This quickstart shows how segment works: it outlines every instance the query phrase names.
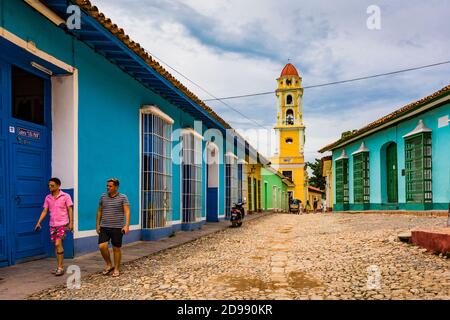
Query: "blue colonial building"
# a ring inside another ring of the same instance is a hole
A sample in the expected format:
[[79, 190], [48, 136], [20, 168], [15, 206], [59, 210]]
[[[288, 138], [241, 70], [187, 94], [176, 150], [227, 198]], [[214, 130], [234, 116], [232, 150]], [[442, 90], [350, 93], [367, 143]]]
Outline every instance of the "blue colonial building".
[[[121, 180], [120, 191], [128, 196], [131, 204], [131, 231], [124, 241], [152, 240], [167, 236], [177, 231], [199, 228], [206, 221], [218, 221], [225, 218], [225, 208], [244, 196], [233, 191], [246, 180], [242, 163], [250, 153], [258, 153], [237, 133], [226, 139], [225, 133], [230, 126], [156, 62], [139, 44], [132, 41], [125, 33], [85, 0], [54, 0], [38, 1], [0, 0], [0, 256], [0, 265], [8, 265], [51, 254], [48, 230], [34, 233], [33, 228], [42, 209], [43, 200], [47, 192], [47, 180], [54, 175], [61, 178], [64, 190], [70, 193], [74, 200], [74, 216], [75, 228], [73, 237], [64, 243], [67, 257], [97, 249], [96, 212], [100, 195], [105, 191], [106, 179], [115, 177]], [[67, 21], [73, 17], [67, 5], [78, 5], [80, 28], [69, 27]]]
[[334, 198], [333, 210], [338, 211], [385, 210], [447, 210], [450, 202], [450, 85], [430, 95], [405, 106], [377, 120], [362, 128], [342, 137], [335, 142], [321, 149], [320, 152], [332, 151], [332, 186]]

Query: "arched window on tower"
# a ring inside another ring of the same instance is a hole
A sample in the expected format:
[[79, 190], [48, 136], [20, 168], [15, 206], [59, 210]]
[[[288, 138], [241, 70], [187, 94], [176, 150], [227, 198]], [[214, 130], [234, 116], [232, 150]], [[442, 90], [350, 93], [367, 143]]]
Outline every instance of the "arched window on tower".
[[288, 109], [286, 112], [286, 124], [289, 125], [293, 125], [294, 123], [294, 114], [292, 109]]
[[286, 100], [286, 104], [288, 105], [292, 104], [293, 98], [292, 100], [292, 95], [287, 95]]

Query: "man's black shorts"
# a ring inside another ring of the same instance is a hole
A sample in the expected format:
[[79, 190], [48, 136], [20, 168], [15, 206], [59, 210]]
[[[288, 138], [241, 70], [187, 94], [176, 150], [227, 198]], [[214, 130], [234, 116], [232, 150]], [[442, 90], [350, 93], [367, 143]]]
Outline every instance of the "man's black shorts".
[[121, 228], [111, 228], [101, 227], [100, 230], [99, 238], [98, 242], [99, 244], [111, 241], [112, 245], [117, 248], [119, 248], [122, 246], [122, 242], [123, 234], [121, 230]]

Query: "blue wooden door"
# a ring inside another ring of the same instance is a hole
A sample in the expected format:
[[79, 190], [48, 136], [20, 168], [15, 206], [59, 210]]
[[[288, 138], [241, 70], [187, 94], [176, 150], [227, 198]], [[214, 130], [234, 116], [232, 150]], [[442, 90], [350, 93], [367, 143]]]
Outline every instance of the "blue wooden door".
[[13, 198], [12, 209], [15, 225], [15, 260], [22, 260], [31, 257], [46, 255], [47, 251], [46, 244], [49, 238], [48, 229], [48, 217], [42, 224], [43, 229], [38, 232], [34, 232], [34, 227], [39, 216], [42, 210], [43, 201], [47, 192], [46, 188], [47, 178], [45, 165], [47, 160], [45, 149], [14, 143], [12, 147], [12, 157], [14, 160], [13, 164], [12, 177], [14, 186], [12, 189], [14, 193]]
[[9, 143], [10, 183], [12, 194], [11, 209], [14, 245], [12, 251], [12, 257], [13, 263], [47, 255], [49, 244], [49, 234], [48, 217], [42, 224], [42, 231], [34, 232], [34, 227], [41, 212], [44, 199], [48, 192], [47, 183], [50, 173], [50, 141], [49, 137], [50, 117], [50, 81], [28, 71], [26, 71], [12, 66], [11, 73], [11, 116], [9, 122], [9, 127], [13, 128], [9, 134]]
[[7, 207], [8, 203], [8, 196], [7, 194], [8, 190], [7, 185], [8, 185], [6, 153], [8, 128], [7, 127], [6, 114], [7, 110], [6, 110], [8, 90], [7, 75], [7, 67], [0, 59], [0, 265], [8, 265], [10, 262], [10, 258], [8, 241], [9, 241], [7, 233], [8, 229], [8, 211]]

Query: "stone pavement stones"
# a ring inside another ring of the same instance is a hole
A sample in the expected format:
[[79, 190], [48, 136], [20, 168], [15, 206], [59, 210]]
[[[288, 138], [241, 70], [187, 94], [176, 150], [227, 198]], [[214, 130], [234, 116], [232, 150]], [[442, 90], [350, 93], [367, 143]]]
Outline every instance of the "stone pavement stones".
[[332, 214], [303, 215], [273, 214], [246, 224], [239, 229], [229, 228], [174, 248], [160, 252], [125, 265], [121, 277], [117, 279], [96, 274], [83, 279], [81, 290], [69, 290], [63, 287], [56, 287], [31, 295], [30, 299], [111, 299], [220, 299], [243, 300], [278, 299], [327, 299], [331, 300], [366, 299], [450, 299], [450, 284], [449, 261], [441, 257], [420, 251], [416, 247], [396, 240], [397, 233], [419, 227], [427, 228], [440, 226], [446, 222], [446, 218], [426, 217], [414, 217], [402, 215], [384, 215]]
[[[68, 276], [56, 277], [50, 273], [51, 269], [55, 266], [55, 258], [48, 258], [15, 265], [8, 267], [0, 268], [0, 288], [0, 300], [19, 299], [23, 299], [32, 294], [42, 290], [66, 283]], [[122, 264], [130, 262], [166, 249], [172, 248], [228, 228], [230, 225], [230, 221], [223, 221], [216, 223], [206, 223], [201, 230], [182, 232], [176, 233], [175, 237], [166, 238], [156, 241], [147, 242], [141, 241], [123, 246]], [[77, 257], [74, 259], [65, 259], [65, 266], [76, 265], [80, 267], [82, 276], [95, 274], [102, 270], [104, 266], [104, 262], [101, 256], [98, 252], [94, 252]], [[244, 223], [270, 214], [267, 213], [254, 213], [245, 217]]]

